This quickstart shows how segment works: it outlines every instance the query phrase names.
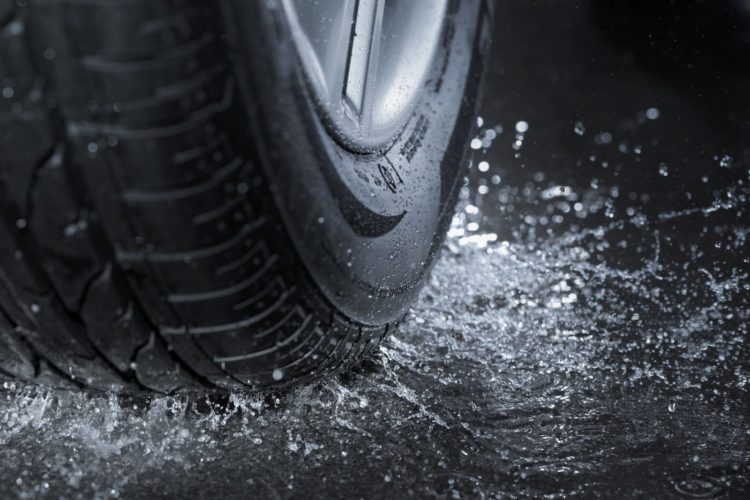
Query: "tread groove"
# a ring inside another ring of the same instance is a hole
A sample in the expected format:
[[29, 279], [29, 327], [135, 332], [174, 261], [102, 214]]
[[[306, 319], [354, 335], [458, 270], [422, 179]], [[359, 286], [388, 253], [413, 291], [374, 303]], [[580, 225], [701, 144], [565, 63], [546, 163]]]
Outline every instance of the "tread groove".
[[207, 301], [214, 300], [237, 294], [239, 292], [249, 287], [256, 282], [270, 270], [279, 258], [273, 254], [266, 262], [263, 266], [248, 278], [235, 284], [222, 288], [200, 292], [173, 294], [167, 295], [167, 300], [172, 303], [186, 303]]
[[193, 113], [185, 120], [179, 123], [150, 128], [143, 128], [126, 125], [82, 120], [71, 120], [68, 124], [68, 132], [72, 137], [83, 136], [115, 136], [127, 140], [138, 140], [159, 139], [184, 133], [210, 120], [213, 116], [229, 109], [233, 99], [233, 81], [228, 79], [222, 101], [208, 104]]
[[252, 316], [247, 317], [241, 320], [228, 323], [193, 327], [188, 330], [187, 327], [178, 327], [162, 326], [162, 332], [166, 335], [182, 335], [188, 333], [193, 336], [219, 334], [227, 333], [251, 326], [259, 322], [268, 317], [279, 309], [294, 291], [292, 288], [287, 290], [268, 308], [262, 312]]
[[252, 222], [244, 225], [238, 233], [223, 241], [213, 245], [189, 250], [170, 251], [166, 252], [155, 250], [144, 250], [136, 252], [132, 252], [117, 250], [117, 259], [119, 263], [140, 262], [160, 263], [183, 262], [189, 262], [201, 259], [213, 257], [230, 249], [241, 243], [250, 235], [265, 223], [265, 218], [259, 218]]
[[283, 341], [270, 348], [254, 352], [233, 356], [219, 357], [215, 357], [214, 361], [218, 363], [229, 363], [249, 360], [255, 358], [272, 353], [278, 350], [278, 348], [287, 344], [298, 338], [302, 331], [306, 328], [309, 323], [311, 316], [308, 315], [303, 322], [303, 323], [293, 334]]
[[218, 170], [209, 178], [199, 183], [193, 185], [157, 191], [148, 191], [128, 190], [123, 193], [123, 198], [126, 203], [158, 203], [175, 201], [196, 196], [217, 187], [229, 177], [238, 171], [243, 164], [242, 158], [236, 158]]

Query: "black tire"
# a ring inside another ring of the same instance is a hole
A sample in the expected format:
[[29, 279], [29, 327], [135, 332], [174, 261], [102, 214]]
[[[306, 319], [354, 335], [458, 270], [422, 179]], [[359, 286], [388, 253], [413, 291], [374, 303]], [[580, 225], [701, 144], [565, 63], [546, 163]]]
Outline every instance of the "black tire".
[[[124, 391], [146, 388], [162, 392], [214, 388], [283, 386], [341, 371], [371, 353], [413, 300], [442, 241], [463, 173], [490, 26], [485, 3], [452, 1], [433, 77], [413, 118], [389, 150], [353, 155], [328, 136], [310, 111], [310, 101], [291, 54], [286, 29], [272, 2], [115, 0], [97, 2], [74, 0], [0, 0], [0, 372], [14, 379]], [[405, 213], [394, 225], [370, 218], [361, 197], [365, 188], [388, 213]], [[333, 161], [348, 165], [364, 185], [344, 195], [336, 189], [352, 184]]]

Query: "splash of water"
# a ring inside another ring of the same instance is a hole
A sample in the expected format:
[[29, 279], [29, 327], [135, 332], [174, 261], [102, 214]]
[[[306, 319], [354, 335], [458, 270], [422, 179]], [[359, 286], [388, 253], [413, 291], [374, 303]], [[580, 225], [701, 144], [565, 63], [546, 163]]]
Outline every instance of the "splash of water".
[[[593, 179], [589, 189], [556, 183], [527, 191], [504, 185], [498, 177], [466, 188], [442, 255], [416, 306], [376, 357], [350, 376], [280, 394], [260, 395], [232, 394], [223, 399], [185, 395], [128, 397], [29, 387], [7, 381], [0, 390], [0, 494], [21, 497], [55, 496], [116, 497], [121, 495], [190, 494], [197, 489], [232, 495], [286, 496], [308, 492], [360, 491], [373, 495], [409, 491], [417, 495], [487, 495], [514, 496], [595, 492], [608, 496], [631, 490], [704, 497], [746, 490], [750, 456], [747, 327], [750, 322], [750, 277], [747, 175], [722, 191], [706, 206], [650, 213], [616, 208], [616, 187], [603, 188]], [[496, 229], [498, 217], [492, 213], [520, 213], [517, 229], [507, 235]], [[479, 138], [489, 146], [503, 129], [495, 126]], [[493, 209], [482, 198], [493, 197], [501, 204]]]

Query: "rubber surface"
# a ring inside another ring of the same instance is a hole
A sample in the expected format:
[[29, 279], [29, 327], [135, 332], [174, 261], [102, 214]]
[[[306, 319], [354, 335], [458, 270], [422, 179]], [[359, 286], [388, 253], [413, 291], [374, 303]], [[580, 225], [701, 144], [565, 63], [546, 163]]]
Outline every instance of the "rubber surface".
[[[438, 49], [414, 110], [405, 127], [386, 148], [365, 153], [353, 151], [327, 133], [300, 65], [291, 34], [279, 3], [227, 0], [233, 46], [248, 95], [247, 100], [260, 161], [297, 251], [328, 300], [349, 317], [371, 326], [386, 323], [400, 317], [415, 299], [443, 241], [467, 163], [466, 150], [475, 129], [476, 109], [491, 26], [491, 3], [474, 0], [448, 2]], [[256, 29], [243, 28], [256, 22]]]
[[376, 349], [390, 324], [365, 325], [342, 316], [321, 293], [298, 258], [259, 166], [246, 110], [225, 36], [225, 22], [218, 2], [112, 0], [107, 2], [39, 0], [20, 5], [12, 0], [0, 0], [0, 372], [14, 378], [56, 385], [81, 385], [119, 392], [146, 389], [164, 392], [245, 386], [257, 388], [282, 386], [344, 370]]

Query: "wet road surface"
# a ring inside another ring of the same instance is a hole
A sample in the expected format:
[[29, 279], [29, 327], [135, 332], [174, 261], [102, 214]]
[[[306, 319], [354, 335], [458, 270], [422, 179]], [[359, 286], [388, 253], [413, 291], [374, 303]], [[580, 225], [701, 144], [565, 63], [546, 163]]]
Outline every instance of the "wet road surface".
[[219, 403], [184, 396], [143, 399], [25, 388], [7, 382], [0, 393], [0, 496], [104, 497], [157, 495], [290, 497], [295, 496], [434, 496], [446, 498], [556, 496], [740, 498], [750, 495], [750, 361], [747, 344], [750, 303], [750, 151], [747, 146], [748, 95], [742, 67], [724, 72], [709, 52], [690, 52], [709, 66], [671, 68], [657, 61], [663, 50], [623, 44], [602, 13], [583, 3], [512, 4], [499, 9], [493, 58], [472, 169], [449, 238], [427, 288], [399, 331], [384, 345], [377, 357], [349, 376], [283, 394], [260, 396], [235, 395]]

